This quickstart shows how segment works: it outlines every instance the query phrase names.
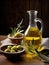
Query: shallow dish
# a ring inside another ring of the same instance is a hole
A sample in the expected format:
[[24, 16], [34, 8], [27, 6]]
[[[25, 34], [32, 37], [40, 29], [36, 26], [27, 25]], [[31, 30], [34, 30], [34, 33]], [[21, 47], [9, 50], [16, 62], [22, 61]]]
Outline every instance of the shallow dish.
[[5, 45], [0, 47], [0, 53], [4, 55], [8, 58], [10, 59], [11, 58], [15, 58], [19, 57], [23, 54], [25, 50], [23, 46], [21, 46], [22, 50], [17, 52], [5, 52], [5, 50], [7, 47], [8, 46], [18, 46], [14, 44], [9, 44], [11, 45]]

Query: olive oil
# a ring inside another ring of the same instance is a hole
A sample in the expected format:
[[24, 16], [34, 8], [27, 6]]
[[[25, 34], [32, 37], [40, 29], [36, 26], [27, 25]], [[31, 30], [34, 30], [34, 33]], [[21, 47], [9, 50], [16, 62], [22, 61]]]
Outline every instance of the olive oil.
[[[27, 28], [27, 29], [24, 34], [25, 34], [24, 39], [24, 43], [26, 51], [30, 52], [34, 52], [32, 53], [36, 54], [35, 51], [36, 48], [37, 50], [40, 46], [42, 41], [42, 34], [43, 24], [41, 19], [36, 17], [38, 16], [37, 15], [38, 11], [34, 10], [30, 10], [26, 12], [29, 14], [29, 24]], [[38, 21], [41, 25], [40, 31], [38, 28], [37, 23]], [[32, 42], [32, 40], [33, 40], [33, 41]]]
[[42, 40], [42, 34], [37, 27], [30, 27], [28, 31], [27, 32], [27, 33], [24, 38], [25, 43], [29, 44], [30, 42], [30, 41], [34, 40], [34, 41], [33, 45], [36, 50], [40, 45]]

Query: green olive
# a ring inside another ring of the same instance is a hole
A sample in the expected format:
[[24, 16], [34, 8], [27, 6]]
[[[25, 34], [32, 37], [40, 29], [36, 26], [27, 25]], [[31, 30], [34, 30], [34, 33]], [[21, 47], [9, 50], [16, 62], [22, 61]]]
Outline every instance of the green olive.
[[15, 34], [15, 37], [22, 37], [22, 34], [19, 32]]
[[22, 46], [18, 45], [17, 44], [17, 48], [20, 48]]
[[10, 52], [10, 49], [5, 49], [5, 52]]
[[22, 49], [21, 45], [17, 45], [11, 46], [12, 45], [8, 46], [7, 47], [4, 51], [7, 52], [18, 52], [22, 50]]
[[14, 46], [10, 49], [13, 50], [17, 50], [17, 46]]
[[10, 50], [10, 52], [17, 52], [14, 50]]
[[17, 50], [22, 50], [22, 48], [19, 44], [17, 47]]
[[7, 46], [7, 49], [11, 49], [12, 46]]

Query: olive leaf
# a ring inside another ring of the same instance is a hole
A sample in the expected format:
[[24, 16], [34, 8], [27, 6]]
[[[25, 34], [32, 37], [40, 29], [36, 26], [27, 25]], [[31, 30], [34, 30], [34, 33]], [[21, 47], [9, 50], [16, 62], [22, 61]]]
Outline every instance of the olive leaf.
[[17, 24], [16, 32], [17, 31], [19, 30], [20, 31], [22, 27], [21, 25], [23, 21], [23, 18], [19, 24]]
[[26, 44], [28, 45], [28, 51], [32, 53], [36, 54], [36, 53], [35, 49], [33, 45], [34, 43], [34, 38], [31, 42], [30, 40], [30, 43]]
[[39, 53], [37, 49], [35, 49], [35, 50], [40, 58], [44, 60], [46, 61], [44, 62], [49, 62], [49, 57], [48, 57], [44, 54], [40, 52]]
[[25, 30], [20, 30], [22, 29], [22, 25], [21, 27], [23, 20], [22, 18], [21, 22], [17, 25], [17, 29], [16, 27], [12, 28], [11, 26], [11, 32], [12, 30], [11, 35], [14, 35], [19, 32], [23, 32]]
[[14, 35], [16, 32], [16, 27], [13, 28], [11, 27], [12, 32], [11, 35]]
[[29, 44], [28, 45], [29, 47], [28, 48], [30, 52], [33, 48], [33, 45], [34, 41], [33, 44], [31, 40]]
[[[41, 47], [40, 53], [39, 50], [34, 48], [33, 43], [34, 45], [34, 41], [33, 39], [30, 43], [29, 51], [32, 53], [35, 53], [37, 55], [46, 62], [49, 62], [49, 56], [48, 58], [45, 54], [41, 53], [42, 50], [44, 50], [44, 46], [42, 47]], [[45, 52], [44, 51], [44, 53], [45, 53]]]

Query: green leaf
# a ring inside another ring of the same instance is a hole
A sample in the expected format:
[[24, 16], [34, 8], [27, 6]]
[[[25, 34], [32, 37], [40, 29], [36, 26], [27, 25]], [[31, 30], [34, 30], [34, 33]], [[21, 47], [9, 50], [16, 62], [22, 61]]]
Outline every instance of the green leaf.
[[18, 25], [16, 29], [16, 27], [12, 28], [11, 26], [12, 33], [11, 31], [11, 35], [14, 35], [19, 32], [24, 32], [21, 30], [22, 26], [21, 25], [23, 21], [23, 18], [19, 24]]
[[23, 18], [19, 24], [17, 24], [16, 32], [17, 31], [18, 31], [19, 28], [21, 31], [22, 26], [21, 25], [23, 21]]
[[32, 46], [34, 43], [34, 38], [32, 41]]
[[34, 38], [32, 41], [31, 40], [29, 44], [28, 42], [28, 51], [32, 53], [37, 54], [33, 45], [34, 43]]
[[35, 49], [35, 50], [40, 58], [46, 61], [47, 62], [49, 62], [49, 57], [48, 57], [45, 55], [37, 51], [37, 49]]

